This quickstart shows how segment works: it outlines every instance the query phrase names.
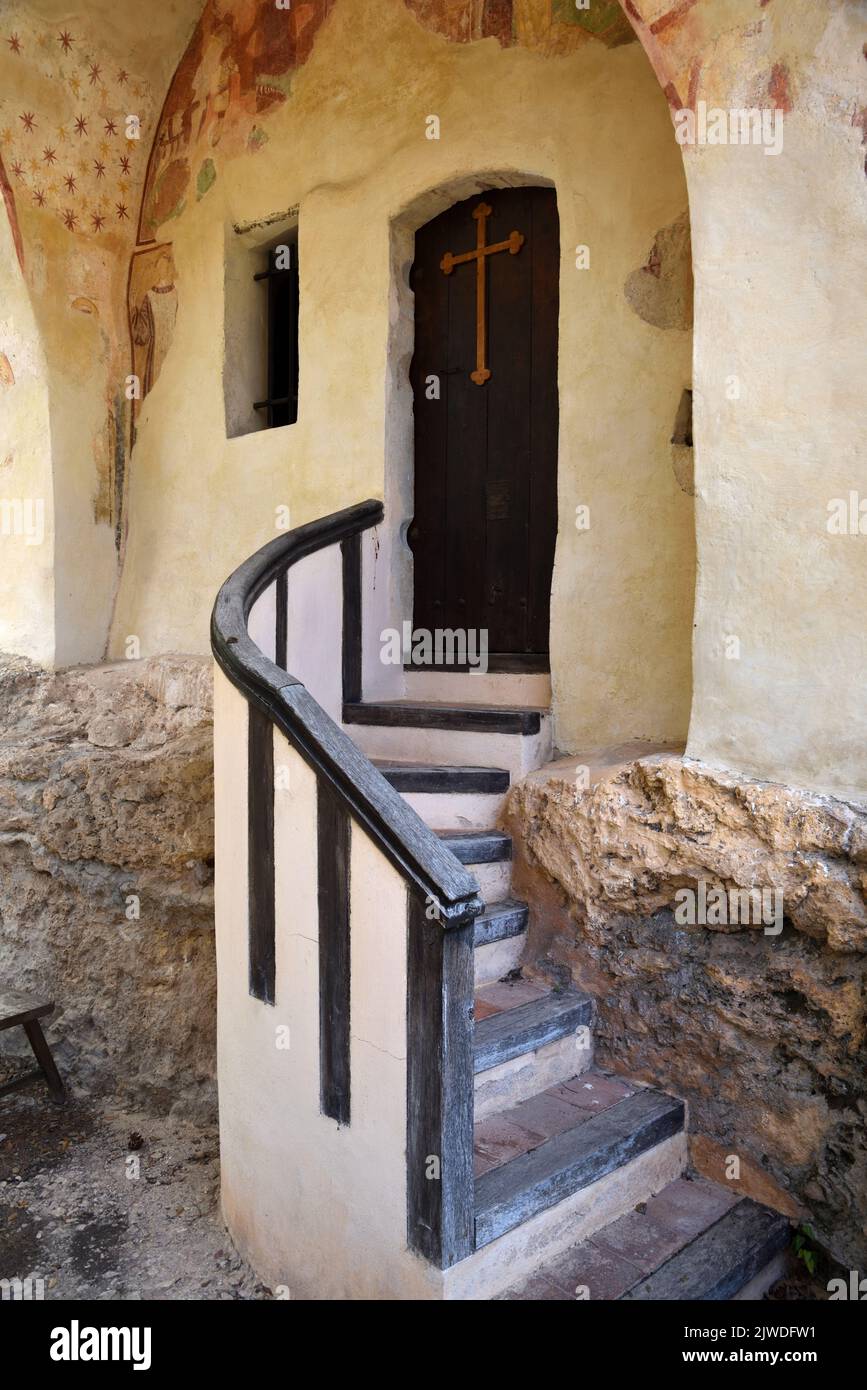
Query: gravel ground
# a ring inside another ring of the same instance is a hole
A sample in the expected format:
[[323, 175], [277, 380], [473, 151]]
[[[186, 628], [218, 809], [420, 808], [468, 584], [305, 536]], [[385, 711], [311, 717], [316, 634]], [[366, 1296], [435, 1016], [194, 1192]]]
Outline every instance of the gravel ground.
[[[218, 1129], [131, 1111], [107, 1096], [71, 1097], [65, 1105], [55, 1106], [40, 1083], [0, 1099], [0, 1279], [42, 1278], [45, 1300], [269, 1300], [274, 1296], [236, 1251], [219, 1215]], [[805, 1271], [779, 1283], [766, 1297], [787, 1302], [827, 1298], [826, 1272], [814, 1280]], [[0, 1083], [15, 1076], [16, 1064], [0, 1058]]]
[[[0, 1099], [0, 1278], [42, 1278], [45, 1300], [261, 1300], [273, 1297], [233, 1247], [219, 1215], [218, 1140], [216, 1126], [205, 1128], [172, 1119], [134, 1113], [103, 1097], [75, 1098], [56, 1106], [38, 1084]], [[5, 1062], [0, 1069], [0, 1083], [14, 1072]]]

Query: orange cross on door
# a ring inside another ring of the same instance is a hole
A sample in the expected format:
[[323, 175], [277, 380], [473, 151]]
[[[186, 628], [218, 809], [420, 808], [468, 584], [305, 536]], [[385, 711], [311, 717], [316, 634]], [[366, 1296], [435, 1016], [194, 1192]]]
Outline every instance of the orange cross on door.
[[485, 310], [486, 282], [485, 258], [489, 255], [508, 250], [511, 255], [517, 255], [525, 241], [523, 234], [513, 230], [507, 240], [486, 246], [486, 220], [493, 210], [483, 201], [473, 211], [472, 215], [477, 221], [477, 244], [474, 250], [456, 255], [448, 251], [443, 257], [440, 264], [444, 274], [449, 275], [456, 265], [476, 260], [477, 270], [477, 290], [476, 297], [477, 319], [477, 355], [476, 368], [470, 375], [472, 380], [480, 386], [490, 379], [491, 373], [486, 364], [486, 314]]

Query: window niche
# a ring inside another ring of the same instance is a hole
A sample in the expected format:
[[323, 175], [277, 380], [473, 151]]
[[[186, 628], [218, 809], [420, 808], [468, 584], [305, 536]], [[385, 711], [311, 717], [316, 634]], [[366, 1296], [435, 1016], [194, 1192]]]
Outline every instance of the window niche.
[[228, 439], [294, 423], [298, 417], [298, 338], [299, 303], [298, 216], [284, 218], [282, 228], [275, 232], [275, 222], [248, 228], [230, 228], [227, 235], [225, 263], [225, 340], [223, 377], [226, 431]]

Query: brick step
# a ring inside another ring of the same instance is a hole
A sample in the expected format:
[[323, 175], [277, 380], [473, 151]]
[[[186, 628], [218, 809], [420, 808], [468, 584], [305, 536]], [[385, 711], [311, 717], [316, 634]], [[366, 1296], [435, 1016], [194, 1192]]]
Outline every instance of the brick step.
[[703, 1178], [678, 1178], [627, 1214], [597, 1230], [595, 1234], [542, 1265], [533, 1275], [502, 1292], [499, 1299], [528, 1301], [604, 1300], [721, 1301], [736, 1298], [758, 1298], [783, 1272], [791, 1228], [784, 1217]]
[[[649, 1089], [634, 1091], [606, 1105], [587, 1106], [580, 1101], [593, 1095], [593, 1072], [586, 1073], [479, 1123], [476, 1132], [476, 1154], [483, 1168], [475, 1183], [475, 1238], [477, 1250], [586, 1191], [616, 1171], [626, 1169], [634, 1160], [684, 1132], [685, 1110], [681, 1101]], [[501, 1152], [513, 1145], [521, 1151], [487, 1169], [484, 1164], [498, 1144]]]

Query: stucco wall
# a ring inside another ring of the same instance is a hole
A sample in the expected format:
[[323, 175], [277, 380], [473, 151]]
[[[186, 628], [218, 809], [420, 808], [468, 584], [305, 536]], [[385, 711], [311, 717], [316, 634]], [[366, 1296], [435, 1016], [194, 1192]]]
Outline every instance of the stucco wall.
[[[704, 147], [687, 157], [696, 281], [695, 418], [699, 566], [694, 657], [695, 685], [688, 754], [749, 775], [857, 797], [867, 794], [864, 681], [867, 639], [858, 598], [867, 585], [867, 537], [829, 534], [829, 503], [867, 492], [863, 443], [867, 429], [867, 402], [856, 363], [864, 361], [867, 205], [863, 136], [867, 24], [867, 4], [787, 5], [763, 51], [787, 56], [792, 71], [776, 98], [784, 112], [784, 148], [775, 158], [754, 147]], [[728, 46], [706, 80], [707, 101], [738, 107], [751, 104], [755, 56]], [[729, 398], [730, 379], [737, 378], [738, 398]]]
[[16, 252], [14, 226], [7, 207], [0, 200], [0, 501], [6, 504], [0, 516], [0, 650], [18, 652], [45, 666], [54, 659], [54, 570], [51, 442], [46, 367], [33, 309]]
[[[220, 166], [216, 180], [159, 231], [172, 238], [178, 297], [178, 321], [158, 380], [140, 411], [129, 475], [129, 539], [110, 650], [120, 654], [129, 635], [140, 637], [143, 655], [167, 649], [206, 650], [209, 604], [226, 572], [274, 534], [276, 506], [289, 504], [293, 525], [386, 490], [386, 439], [407, 399], [387, 389], [392, 275], [392, 229], [413, 207], [417, 224], [468, 191], [467, 178], [552, 182], [557, 187], [562, 237], [560, 352], [560, 533], [555, 570], [552, 649], [559, 738], [567, 747], [591, 728], [675, 738], [685, 736], [690, 690], [690, 630], [693, 590], [692, 499], [676, 484], [668, 443], [681, 391], [691, 381], [689, 329], [652, 327], [626, 300], [624, 282], [647, 262], [657, 233], [687, 209], [682, 163], [659, 86], [638, 44], [609, 49], [590, 41], [572, 56], [550, 58], [489, 40], [457, 46], [421, 27], [401, 0], [339, 0], [322, 26], [307, 62], [293, 77], [290, 96], [269, 118], [267, 143]], [[293, 427], [226, 439], [223, 397], [224, 265], [232, 227], [266, 219], [298, 205], [301, 282], [300, 421]], [[578, 505], [590, 506], [591, 529], [578, 532], [574, 523]], [[575, 268], [576, 245], [590, 246], [590, 270]], [[439, 115], [441, 139], [425, 139], [425, 118]], [[388, 467], [411, 467], [406, 452]]]
[[[104, 655], [121, 550], [124, 444], [129, 412], [123, 389], [130, 364], [126, 287], [135, 220], [160, 102], [202, 0], [178, 0], [143, 11], [108, 0], [88, 0], [78, 10], [66, 0], [6, 0], [0, 7], [0, 172], [2, 239], [0, 246], [0, 322], [7, 337], [11, 321], [26, 359], [24, 385], [0, 382], [0, 427], [11, 441], [0, 457], [0, 497], [13, 485], [31, 485], [35, 457], [50, 527], [49, 542], [24, 554], [14, 576], [0, 619], [0, 649], [33, 657], [45, 666], [98, 661]], [[17, 478], [7, 483], [2, 466], [11, 449]], [[138, 139], [127, 138], [128, 116], [138, 119]], [[43, 396], [39, 421], [34, 415], [33, 390]], [[30, 301], [25, 312], [18, 285], [22, 278]], [[6, 241], [7, 219], [15, 242]]]

